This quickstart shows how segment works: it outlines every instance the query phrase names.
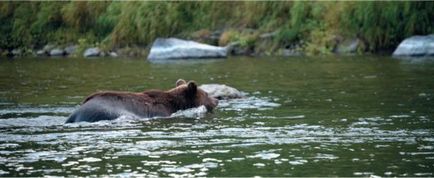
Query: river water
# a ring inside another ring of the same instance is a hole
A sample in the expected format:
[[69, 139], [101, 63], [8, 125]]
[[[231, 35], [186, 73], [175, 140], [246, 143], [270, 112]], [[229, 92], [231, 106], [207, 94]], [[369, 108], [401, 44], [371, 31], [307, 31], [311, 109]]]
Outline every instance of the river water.
[[[143, 59], [84, 59], [60, 58], [0, 59], [0, 176], [62, 176], [69, 175], [88, 176], [92, 175], [143, 176], [371, 176], [434, 176], [434, 61], [399, 60], [381, 56], [348, 57], [252, 58], [232, 58], [220, 60], [183, 61], [151, 63]], [[122, 117], [116, 120], [91, 123], [64, 124], [67, 117], [87, 95], [100, 90], [142, 91], [150, 88], [171, 89], [178, 78], [196, 81], [200, 84], [209, 83], [227, 84], [247, 93], [246, 98], [221, 102], [215, 112], [210, 114], [186, 114], [171, 118], [149, 119], [131, 119]]]

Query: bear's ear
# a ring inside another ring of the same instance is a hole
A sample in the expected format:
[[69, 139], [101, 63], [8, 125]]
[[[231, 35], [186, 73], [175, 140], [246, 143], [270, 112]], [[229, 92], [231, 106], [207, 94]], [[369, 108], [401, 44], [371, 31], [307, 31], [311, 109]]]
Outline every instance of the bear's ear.
[[186, 81], [182, 79], [178, 79], [176, 82], [176, 87], [180, 86], [181, 85], [186, 84]]
[[197, 86], [195, 82], [194, 81], [190, 81], [189, 83], [188, 81], [187, 90], [188, 95], [193, 96], [197, 93]]

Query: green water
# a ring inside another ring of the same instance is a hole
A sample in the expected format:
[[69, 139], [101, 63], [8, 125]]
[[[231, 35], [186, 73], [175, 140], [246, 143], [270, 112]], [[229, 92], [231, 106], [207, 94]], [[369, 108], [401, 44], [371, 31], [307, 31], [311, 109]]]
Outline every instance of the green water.
[[[150, 63], [142, 59], [83, 59], [59, 58], [0, 59], [0, 176], [63, 176], [70, 175], [87, 176], [91, 175], [150, 176], [321, 176], [434, 176], [434, 61], [423, 61], [399, 60], [381, 56], [352, 57], [279, 58], [232, 58], [221, 60], [180, 61], [165, 63]], [[68, 116], [85, 96], [100, 90], [140, 91], [153, 88], [168, 89], [174, 86], [175, 81], [180, 78], [196, 81], [200, 84], [209, 83], [227, 84], [248, 93], [248, 97], [240, 100], [222, 101], [216, 111], [201, 118], [141, 119], [121, 118], [117, 120], [94, 123], [63, 124]]]

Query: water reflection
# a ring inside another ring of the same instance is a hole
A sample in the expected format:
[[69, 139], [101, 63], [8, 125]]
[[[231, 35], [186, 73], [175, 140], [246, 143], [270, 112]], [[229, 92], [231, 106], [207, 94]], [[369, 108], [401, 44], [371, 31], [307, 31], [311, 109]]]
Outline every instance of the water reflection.
[[[0, 90], [0, 176], [57, 176], [61, 175], [94, 176], [317, 176], [432, 176], [434, 159], [433, 108], [432, 99], [434, 86], [432, 82], [433, 66], [406, 64], [396, 60], [378, 59], [351, 59], [337, 61], [301, 59], [297, 60], [257, 59], [231, 59], [209, 63], [169, 64], [150, 64], [141, 62], [104, 59], [88, 61], [79, 60], [43, 61], [39, 64], [29, 61], [12, 61], [4, 66], [24, 62], [14, 67], [1, 67]], [[214, 114], [205, 114], [204, 108], [196, 108], [175, 114], [168, 118], [134, 118], [122, 117], [116, 120], [93, 123], [82, 123], [64, 124], [67, 117], [85, 95], [97, 89], [130, 90], [140, 91], [147, 88], [171, 88], [175, 80], [181, 76], [199, 81], [225, 83], [251, 93], [246, 98], [221, 102]], [[54, 65], [53, 73], [41, 72], [44, 67]], [[4, 77], [12, 72], [14, 76]]]

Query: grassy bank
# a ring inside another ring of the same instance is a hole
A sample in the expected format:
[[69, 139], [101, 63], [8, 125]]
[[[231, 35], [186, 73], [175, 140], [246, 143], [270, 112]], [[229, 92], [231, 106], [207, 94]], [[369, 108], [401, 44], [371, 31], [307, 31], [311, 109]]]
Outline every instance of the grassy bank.
[[[221, 46], [233, 41], [238, 41], [245, 46], [252, 46], [261, 50], [272, 52], [276, 50], [297, 44], [302, 51], [311, 54], [324, 54], [331, 53], [341, 39], [357, 38], [364, 42], [361, 51], [375, 52], [393, 49], [405, 38], [414, 35], [424, 35], [434, 33], [434, 2], [280, 2], [128, 2], [91, 2], [80, 1], [76, 2], [0, 2], [0, 48], [4, 49], [25, 48], [37, 49], [48, 43], [67, 44], [71, 43], [86, 46], [97, 45], [105, 49], [114, 49], [129, 46], [149, 46], [155, 38], [173, 36], [192, 38], [209, 34], [216, 30], [222, 31], [219, 41]], [[260, 34], [275, 32], [274, 37], [265, 44], [257, 44]]]

